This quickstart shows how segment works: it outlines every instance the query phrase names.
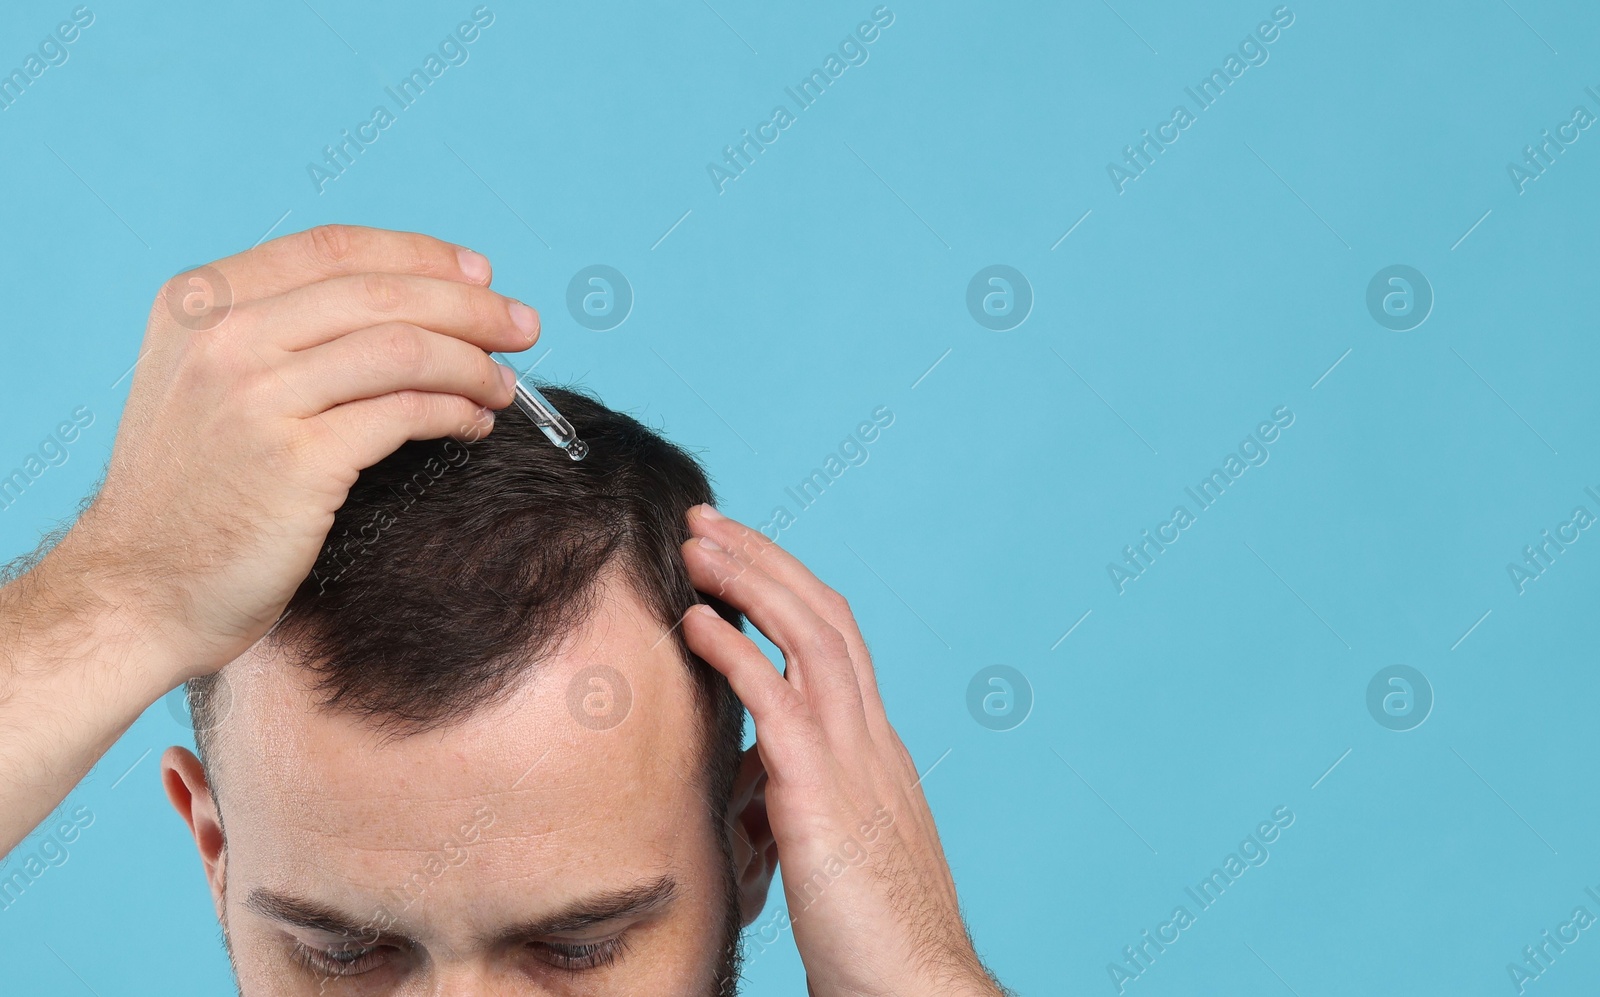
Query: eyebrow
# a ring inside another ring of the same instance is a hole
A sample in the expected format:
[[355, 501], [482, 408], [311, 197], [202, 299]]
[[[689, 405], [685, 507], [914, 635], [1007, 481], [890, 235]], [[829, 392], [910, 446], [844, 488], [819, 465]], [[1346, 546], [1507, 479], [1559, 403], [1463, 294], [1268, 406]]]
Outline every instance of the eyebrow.
[[[497, 931], [483, 939], [493, 944], [519, 943], [558, 933], [579, 931], [615, 920], [660, 912], [671, 906], [678, 894], [678, 885], [672, 877], [666, 875], [629, 886], [583, 897], [550, 914]], [[324, 903], [258, 887], [250, 891], [245, 901], [246, 908], [264, 917], [286, 924], [353, 938], [395, 936], [393, 932], [379, 931], [373, 921], [362, 923], [357, 917]]]
[[514, 925], [497, 933], [487, 940], [501, 944], [522, 942], [558, 933], [579, 931], [615, 920], [660, 912], [669, 908], [677, 898], [678, 888], [674, 878], [665, 876], [640, 882], [631, 886], [583, 897], [544, 917]]
[[362, 937], [370, 933], [375, 924], [363, 924], [350, 915], [327, 904], [278, 892], [257, 886], [248, 893], [244, 907], [264, 917], [291, 925], [345, 936]]

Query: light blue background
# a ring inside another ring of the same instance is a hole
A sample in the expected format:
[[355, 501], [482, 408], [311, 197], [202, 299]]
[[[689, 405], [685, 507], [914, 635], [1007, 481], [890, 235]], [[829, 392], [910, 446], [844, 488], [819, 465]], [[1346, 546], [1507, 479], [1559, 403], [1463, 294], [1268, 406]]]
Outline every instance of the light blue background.
[[[1293, 0], [1294, 25], [1123, 194], [1105, 171], [1277, 6], [1268, 0], [967, 5], [891, 0], [893, 26], [721, 195], [705, 171], [869, 14], [874, 3], [491, 4], [497, 19], [456, 66], [320, 195], [305, 170], [471, 12], [471, 1], [246, 5], [96, 1], [94, 26], [0, 118], [1, 469], [10, 472], [79, 404], [98, 417], [71, 452], [0, 516], [0, 548], [19, 555], [72, 512], [104, 467], [152, 295], [171, 273], [326, 220], [424, 231], [483, 250], [496, 264], [496, 286], [542, 308], [541, 376], [580, 382], [704, 453], [729, 513], [759, 524], [878, 405], [896, 420], [782, 540], [853, 602], [874, 650], [892, 717], [922, 769], [976, 940], [995, 971], [1022, 994], [1115, 994], [1106, 969], [1278, 805], [1297, 814], [1263, 866], [1248, 872], [1134, 983], [1133, 995], [1514, 994], [1506, 968], [1600, 884], [1594, 751], [1599, 538], [1586, 534], [1520, 596], [1505, 567], [1600, 485], [1594, 303], [1600, 129], [1589, 130], [1521, 194], [1506, 169], [1600, 84], [1600, 10], [1576, 2], [1473, 0], [1450, 4]], [[192, 844], [160, 793], [155, 757], [188, 733], [157, 703], [69, 799], [97, 815], [70, 854], [0, 917], [5, 993], [216, 994], [232, 985]], [[1297, 414], [1271, 451], [1119, 596], [1104, 567], [1172, 508], [1277, 405]], [[1381, 728], [1365, 709], [1367, 680], [1391, 663], [1421, 669], [1437, 696], [1427, 723], [1405, 734]], [[564, 310], [567, 280], [593, 262], [625, 272], [637, 304], [619, 329], [591, 333]], [[1426, 273], [1437, 303], [1420, 329], [1391, 333], [1365, 310], [1367, 280], [1394, 262]], [[1021, 269], [1037, 300], [1021, 327], [993, 333], [965, 311], [967, 280], [993, 262]], [[1022, 670], [1036, 699], [1022, 727], [995, 734], [967, 714], [967, 681], [992, 663]], [[0, 8], [0, 69], [19, 64], [73, 4], [27, 0]], [[1589, 930], [1529, 990], [1547, 996], [1593, 992], [1600, 932]], [[804, 992], [788, 940], [749, 964], [751, 995]]]

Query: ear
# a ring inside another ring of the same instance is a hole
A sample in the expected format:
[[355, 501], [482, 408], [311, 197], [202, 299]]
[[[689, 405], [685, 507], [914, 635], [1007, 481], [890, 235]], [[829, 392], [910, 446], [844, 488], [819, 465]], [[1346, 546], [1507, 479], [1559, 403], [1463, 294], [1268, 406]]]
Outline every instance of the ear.
[[752, 746], [744, 752], [730, 799], [728, 819], [734, 830], [731, 842], [740, 907], [741, 927], [750, 926], [763, 910], [778, 861], [777, 847], [768, 818], [765, 800], [767, 774], [756, 747]]
[[219, 919], [223, 917], [222, 900], [225, 882], [225, 843], [219, 814], [202, 764], [193, 753], [179, 746], [170, 746], [164, 753], [161, 760], [162, 779], [168, 798], [179, 815], [187, 824], [195, 840]]

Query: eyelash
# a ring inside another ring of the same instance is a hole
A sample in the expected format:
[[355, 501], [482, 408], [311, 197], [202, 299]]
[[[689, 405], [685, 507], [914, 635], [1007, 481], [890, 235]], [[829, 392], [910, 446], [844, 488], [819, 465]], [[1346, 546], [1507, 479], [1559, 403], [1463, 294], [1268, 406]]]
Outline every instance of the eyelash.
[[[376, 968], [376, 960], [383, 947], [319, 949], [295, 941], [293, 948], [294, 958], [308, 970], [326, 976], [339, 977], [356, 976]], [[577, 944], [538, 943], [529, 947], [538, 949], [554, 967], [565, 971], [576, 972], [611, 966], [627, 949], [626, 941], [619, 937], [598, 942]]]
[[600, 968], [612, 964], [626, 949], [626, 941], [619, 937], [598, 942], [577, 944], [538, 943], [532, 947], [542, 950], [556, 968], [573, 972]]
[[382, 947], [367, 947], [363, 948], [339, 947], [330, 950], [311, 947], [297, 941], [293, 946], [293, 957], [308, 970], [325, 976], [342, 977], [359, 975], [376, 967], [376, 959], [382, 951]]

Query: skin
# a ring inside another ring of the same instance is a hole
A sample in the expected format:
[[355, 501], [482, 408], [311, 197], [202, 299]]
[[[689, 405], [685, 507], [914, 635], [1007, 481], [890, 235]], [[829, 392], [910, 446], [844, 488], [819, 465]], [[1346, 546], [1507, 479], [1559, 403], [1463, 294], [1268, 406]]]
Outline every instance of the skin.
[[[484, 352], [526, 350], [538, 337], [537, 313], [488, 289], [491, 268], [481, 256], [423, 235], [325, 226], [279, 239], [168, 283], [153, 308], [103, 488], [64, 537], [0, 596], [0, 851], [9, 851], [47, 815], [145, 709], [189, 677], [211, 674], [252, 652], [305, 578], [356, 476], [409, 439], [475, 438], [493, 427], [492, 409], [510, 405], [512, 377]], [[915, 766], [887, 719], [864, 641], [845, 600], [761, 534], [697, 506], [683, 557], [697, 587], [738, 607], [784, 654], [785, 670], [777, 672], [748, 638], [713, 615], [691, 610], [680, 622], [690, 647], [726, 675], [755, 720], [757, 738], [728, 811], [746, 824], [748, 854], [736, 853], [734, 873], [753, 897], [774, 857], [784, 866], [792, 931], [813, 997], [932, 997], [1002, 993], [974, 953]], [[393, 743], [361, 779], [392, 779], [388, 810], [358, 790], [316, 801], [303, 787], [344, 774], [342, 753], [316, 741], [289, 768], [302, 774], [300, 798], [276, 797], [325, 854], [344, 875], [329, 901], [354, 901], [429, 850], [463, 810], [421, 779], [439, 765], [458, 774], [473, 750], [523, 752], [530, 744], [492, 739], [549, 736], [514, 723], [440, 735], [430, 758]], [[441, 893], [465, 869], [493, 902], [441, 902], [411, 928], [430, 946], [423, 965], [460, 988], [422, 992], [563, 992], [513, 987], [511, 970], [465, 941], [476, 920], [500, 924], [553, 901], [496, 888], [493, 864], [521, 848], [578, 847], [510, 795], [477, 856], [439, 879]], [[585, 861], [582, 883], [542, 864], [520, 869], [558, 894], [612, 887], [612, 865], [670, 862], [685, 875], [703, 874], [704, 849], [682, 842], [668, 856], [657, 842], [642, 853]], [[315, 855], [274, 850], [264, 834], [250, 854], [253, 878], [314, 877]], [[216, 811], [192, 762], [168, 755], [168, 790], [191, 819]], [[198, 328], [174, 309], [199, 278], [228, 285], [233, 305]], [[684, 805], [669, 795], [638, 799], [626, 813], [648, 838], [647, 807]], [[193, 823], [202, 858], [221, 852], [214, 821]], [[243, 919], [231, 889], [221, 913], [242, 931], [267, 930]], [[491, 800], [507, 771], [488, 766], [475, 788]], [[398, 828], [391, 807], [420, 789]], [[358, 738], [345, 744], [355, 758], [379, 748]], [[631, 792], [658, 792], [621, 767]], [[318, 831], [317, 820], [361, 834]], [[626, 764], [651, 765], [656, 756], [634, 755]], [[388, 848], [409, 861], [384, 866]], [[582, 769], [582, 752], [558, 757]], [[299, 746], [278, 741], [273, 759]]]
[[[310, 675], [264, 644], [225, 668], [232, 704], [210, 749], [212, 782], [194, 754], [175, 746], [163, 758], [163, 779], [170, 799], [193, 833], [244, 996], [317, 994], [653, 994], [701, 997], [719, 994], [717, 970], [726, 937], [728, 867], [708, 811], [690, 675], [676, 648], [624, 578], [606, 582], [598, 611], [558, 652], [532, 666], [507, 699], [435, 732], [387, 738], [354, 717], [318, 709]], [[776, 857], [750, 771], [741, 781], [728, 812], [743, 925], [761, 911]], [[624, 714], [601, 714], [606, 730], [581, 724], [569, 708], [568, 689], [594, 664], [616, 668], [631, 704]], [[579, 909], [597, 912], [632, 891], [670, 881], [670, 896], [643, 889], [645, 908], [558, 931], [547, 922]], [[341, 932], [295, 924], [288, 897], [339, 913], [348, 926]], [[349, 967], [296, 961], [295, 943], [318, 953], [342, 953]], [[573, 956], [574, 946], [591, 946], [615, 958]]]
[[956, 890], [914, 762], [887, 718], [870, 655], [847, 600], [766, 536], [701, 504], [690, 511], [691, 538], [682, 551], [696, 588], [717, 595], [737, 608], [784, 653], [785, 673], [776, 672], [754, 641], [702, 604], [691, 608], [682, 619], [688, 647], [725, 675], [755, 721], [763, 800], [782, 866], [788, 910], [812, 995], [871, 997], [898, 995], [992, 995], [1005, 993], [981, 963], [961, 918]]
[[172, 278], [153, 304], [103, 488], [66, 535], [35, 567], [0, 592], [0, 795], [0, 849], [9, 850], [57, 804], [150, 703], [191, 676], [214, 673], [264, 635], [310, 568], [356, 475], [410, 439], [481, 435], [493, 426], [492, 410], [511, 403], [511, 380], [484, 350], [523, 351], [538, 337], [538, 315], [487, 289], [491, 270], [482, 256], [425, 236], [332, 226], [287, 236], [211, 265], [231, 291], [232, 306], [214, 327], [199, 332], [180, 322], [168, 302], [183, 299], [193, 273]]

